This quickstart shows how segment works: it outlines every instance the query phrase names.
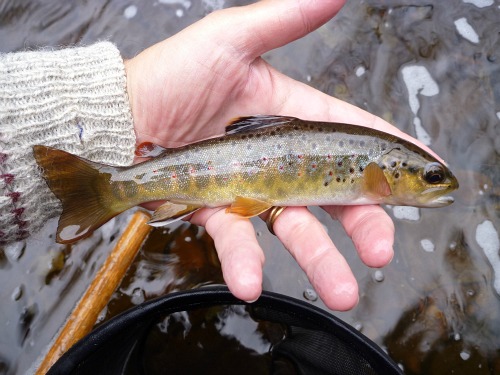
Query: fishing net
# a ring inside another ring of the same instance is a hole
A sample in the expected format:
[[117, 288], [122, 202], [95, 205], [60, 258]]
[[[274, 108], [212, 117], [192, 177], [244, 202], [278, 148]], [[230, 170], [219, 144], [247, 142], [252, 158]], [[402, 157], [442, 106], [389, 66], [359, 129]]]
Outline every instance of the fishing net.
[[[237, 299], [224, 287], [207, 287], [188, 291], [172, 293], [133, 308], [98, 327], [71, 348], [51, 369], [48, 374], [149, 374], [268, 374], [279, 375], [290, 374], [313, 375], [329, 374], [344, 375], [382, 375], [403, 374], [400, 368], [373, 342], [349, 325], [325, 311], [303, 301], [275, 293], [265, 292], [255, 303], [247, 304]], [[236, 306], [245, 309], [260, 328], [274, 337], [268, 351], [261, 358], [240, 346], [226, 345], [232, 338], [223, 341], [207, 328], [207, 319], [221, 323], [221, 319], [212, 317]], [[204, 336], [199, 334], [194, 342], [186, 338], [195, 327], [177, 324], [187, 313], [198, 314], [198, 325], [204, 329], [206, 339], [199, 339]], [[215, 351], [212, 342], [223, 342]], [[203, 319], [199, 320], [201, 310]], [[177, 341], [180, 336], [184, 341]]]

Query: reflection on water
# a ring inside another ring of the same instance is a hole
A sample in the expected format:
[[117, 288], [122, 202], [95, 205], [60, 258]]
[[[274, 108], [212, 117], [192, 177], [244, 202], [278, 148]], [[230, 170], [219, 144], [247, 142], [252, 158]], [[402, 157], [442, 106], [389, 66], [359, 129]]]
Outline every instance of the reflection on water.
[[161, 319], [151, 330], [147, 335], [144, 342], [142, 363], [146, 374], [164, 374], [167, 367], [170, 374], [220, 374], [227, 373], [250, 374], [268, 374], [271, 361], [270, 348], [281, 341], [285, 335], [285, 329], [280, 324], [253, 320], [246, 308], [242, 306], [231, 306], [225, 307], [219, 306], [211, 308], [177, 313]]
[[[344, 236], [339, 225], [330, 221], [322, 211], [314, 210], [351, 264], [360, 283], [361, 299], [355, 311], [337, 314], [383, 346], [403, 367], [408, 374], [500, 374], [500, 285], [499, 224], [500, 174], [499, 166], [500, 134], [500, 2], [492, 0], [455, 0], [430, 2], [419, 0], [351, 0], [335, 20], [308, 37], [265, 55], [267, 60], [289, 75], [378, 115], [427, 144], [447, 161], [460, 180], [456, 203], [441, 210], [387, 207], [396, 223], [395, 257], [391, 265], [380, 271], [368, 269], [360, 263], [349, 239]], [[55, 222], [50, 222], [44, 232], [27, 242], [10, 246], [0, 251], [0, 374], [23, 374], [41, 353], [57, 330], [110, 249], [126, 218], [119, 219], [70, 249], [54, 244]], [[172, 34], [219, 7], [244, 4], [250, 1], [180, 0], [137, 2], [110, 1], [73, 3], [6, 0], [0, 7], [0, 51], [6, 52], [41, 46], [55, 46], [109, 39], [116, 43], [125, 56], [132, 56], [144, 48]], [[101, 317], [106, 320], [129, 307], [168, 292], [222, 280], [213, 244], [203, 231], [191, 226], [182, 225], [152, 234]], [[259, 239], [266, 252], [265, 288], [301, 298], [322, 307], [304, 275], [261, 222], [255, 220]]]
[[204, 230], [193, 225], [182, 224], [173, 229], [154, 228], [148, 237], [139, 253], [124, 278], [119, 289], [112, 298], [101, 318], [102, 322], [133, 306], [141, 303], [148, 299], [163, 295], [170, 292], [194, 288], [206, 284], [223, 284], [223, 280], [219, 262], [213, 241]]

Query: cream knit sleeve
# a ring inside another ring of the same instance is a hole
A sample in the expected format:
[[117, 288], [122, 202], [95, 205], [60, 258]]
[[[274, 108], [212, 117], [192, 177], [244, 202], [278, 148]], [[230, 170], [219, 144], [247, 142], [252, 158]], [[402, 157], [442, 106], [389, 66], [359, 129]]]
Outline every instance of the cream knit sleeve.
[[126, 88], [126, 79], [123, 61], [116, 47], [109, 42], [101, 42], [91, 46], [52, 51], [23, 52], [0, 55], [0, 243], [6, 243], [22, 239], [39, 230], [48, 218], [59, 215], [61, 211], [60, 204], [47, 187], [32, 155], [32, 145], [42, 144], [59, 148], [95, 161], [118, 165], [128, 165], [132, 163], [135, 144], [135, 137]]

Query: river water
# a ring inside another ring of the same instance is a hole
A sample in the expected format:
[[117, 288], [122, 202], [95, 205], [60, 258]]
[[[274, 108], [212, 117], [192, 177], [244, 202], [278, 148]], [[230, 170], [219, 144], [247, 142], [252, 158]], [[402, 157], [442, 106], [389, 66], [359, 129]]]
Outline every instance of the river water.
[[[453, 205], [442, 209], [386, 208], [396, 222], [395, 258], [389, 266], [379, 270], [367, 268], [358, 260], [352, 245], [339, 226], [320, 210], [314, 210], [352, 266], [360, 283], [361, 301], [353, 311], [336, 314], [379, 344], [410, 374], [500, 374], [500, 262], [499, 221], [500, 169], [500, 0], [451, 0], [443, 1], [395, 0], [351, 0], [335, 19], [305, 38], [264, 55], [269, 62], [286, 74], [376, 114], [427, 144], [448, 162], [459, 178], [461, 186]], [[113, 245], [127, 219], [126, 214], [111, 221], [90, 238], [70, 247], [55, 244], [53, 238], [56, 222], [51, 220], [42, 232], [25, 242], [0, 249], [0, 374], [24, 374], [41, 355]], [[125, 57], [130, 57], [217, 9], [247, 3], [242, 1], [202, 0], [121, 1], [117, 0], [84, 2], [9, 0], [0, 3], [0, 52], [7, 52], [50, 46], [61, 46], [107, 39], [116, 43]], [[212, 242], [202, 229], [184, 224], [156, 232], [140, 253], [101, 317], [104, 321], [132, 306], [168, 292], [222, 281]], [[256, 220], [255, 227], [266, 256], [264, 288], [309, 301], [322, 308], [304, 274], [260, 221]]]

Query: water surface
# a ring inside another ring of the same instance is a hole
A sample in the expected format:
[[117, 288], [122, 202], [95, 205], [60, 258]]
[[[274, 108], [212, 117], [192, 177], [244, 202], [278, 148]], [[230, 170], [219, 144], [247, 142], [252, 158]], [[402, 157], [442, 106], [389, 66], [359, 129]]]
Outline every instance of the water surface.
[[[491, 0], [454, 0], [434, 2], [415, 0], [351, 0], [335, 20], [307, 37], [266, 55], [267, 60], [286, 74], [378, 115], [427, 144], [447, 161], [459, 177], [461, 186], [456, 203], [444, 209], [421, 209], [386, 207], [396, 222], [395, 258], [389, 266], [381, 270], [369, 269], [358, 260], [352, 244], [339, 227], [320, 210], [314, 209], [352, 266], [360, 283], [361, 300], [352, 312], [336, 314], [384, 347], [408, 374], [500, 374], [500, 276], [499, 213], [500, 173], [499, 166], [500, 132], [500, 2]], [[9, 246], [0, 251], [0, 374], [24, 374], [42, 353], [112, 247], [127, 218], [126, 213], [72, 248], [54, 244], [55, 221], [51, 221], [42, 232], [25, 243]], [[55, 47], [106, 39], [116, 43], [125, 57], [131, 57], [146, 47], [171, 35], [217, 8], [248, 3], [243, 1], [173, 0], [133, 2], [116, 0], [73, 3], [14, 0], [0, 4], [0, 51], [5, 52], [44, 47]], [[213, 245], [201, 229], [183, 224], [155, 234], [144, 247], [101, 317], [103, 321], [134, 305], [168, 292], [222, 281]], [[260, 221], [255, 220], [256, 229], [266, 253], [264, 288], [308, 300], [322, 308], [304, 274]]]

